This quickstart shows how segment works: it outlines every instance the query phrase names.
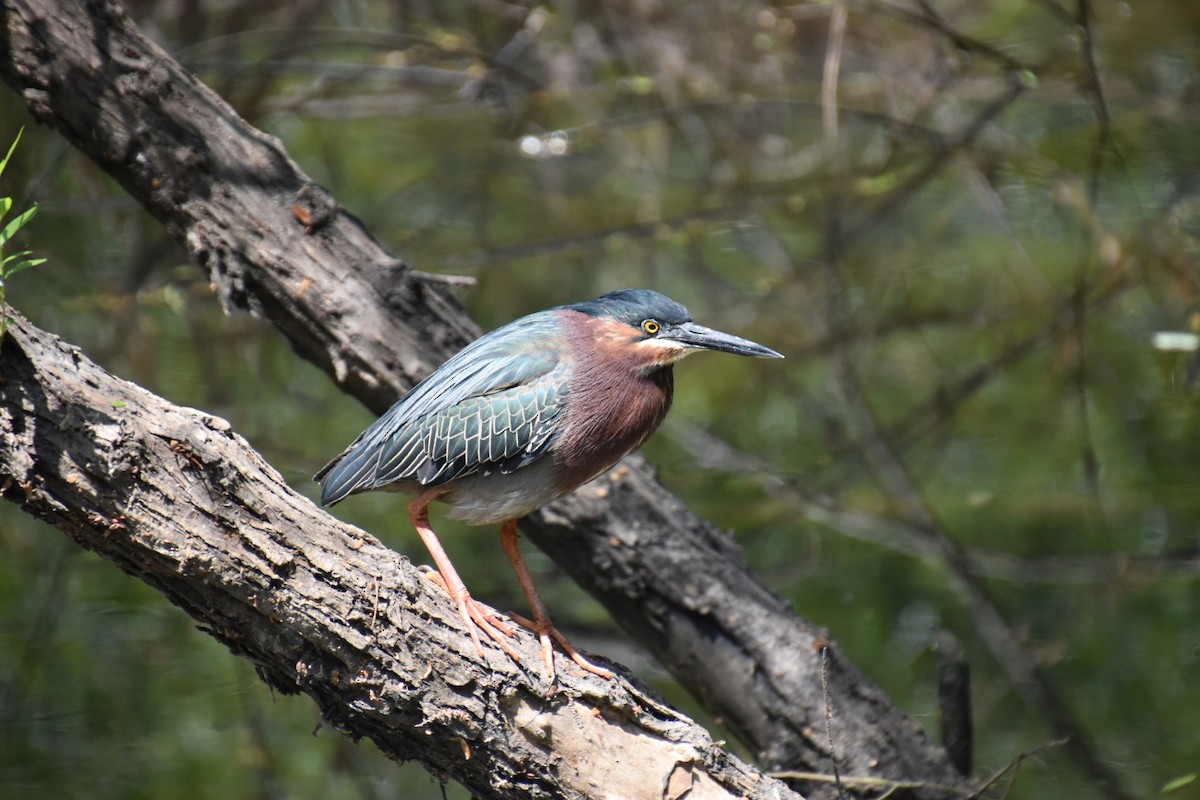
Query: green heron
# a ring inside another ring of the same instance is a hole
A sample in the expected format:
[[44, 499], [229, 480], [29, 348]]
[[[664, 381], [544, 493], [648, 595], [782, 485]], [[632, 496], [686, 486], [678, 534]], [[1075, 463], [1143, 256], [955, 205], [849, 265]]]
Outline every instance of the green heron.
[[554, 628], [519, 552], [516, 521], [602, 474], [645, 443], [662, 422], [672, 404], [674, 362], [698, 350], [716, 350], [747, 356], [781, 358], [781, 354], [754, 342], [695, 324], [686, 308], [659, 293], [644, 289], [626, 289], [586, 302], [552, 308], [519, 319], [476, 340], [425, 378], [314, 477], [322, 486], [321, 504], [330, 506], [351, 494], [378, 489], [416, 493], [408, 508], [410, 519], [433, 557], [443, 586], [453, 599], [481, 658], [484, 654], [475, 626], [484, 630], [512, 659], [520, 661], [505, 639], [513, 633], [491, 610], [472, 599], [430, 526], [427, 507], [436, 499], [452, 506], [450, 516], [474, 525], [501, 523], [501, 542], [531, 607], [534, 621], [511, 616], [538, 634], [549, 677], [554, 674], [551, 638], [558, 643], [585, 670], [610, 678], [610, 672], [589, 662]]

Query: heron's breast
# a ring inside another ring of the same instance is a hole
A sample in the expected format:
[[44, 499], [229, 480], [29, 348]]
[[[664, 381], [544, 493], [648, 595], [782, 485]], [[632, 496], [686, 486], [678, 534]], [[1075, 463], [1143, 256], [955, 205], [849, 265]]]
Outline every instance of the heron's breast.
[[575, 337], [574, 369], [568, 392], [562, 425], [552, 451], [557, 466], [560, 489], [565, 493], [590, 480], [613, 466], [623, 457], [641, 447], [659, 427], [670, 409], [673, 389], [673, 374], [670, 366], [640, 371], [604, 346], [603, 340]]

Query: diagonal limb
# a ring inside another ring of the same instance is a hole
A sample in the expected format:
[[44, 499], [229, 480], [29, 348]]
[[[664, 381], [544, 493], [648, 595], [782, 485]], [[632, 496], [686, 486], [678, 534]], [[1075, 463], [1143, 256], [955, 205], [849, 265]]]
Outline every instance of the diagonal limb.
[[408, 510], [411, 521], [434, 560], [440, 577], [436, 580], [447, 592], [457, 605], [461, 617], [480, 657], [486, 659], [476, 628], [482, 629], [510, 657], [519, 664], [520, 658], [504, 638], [512, 636], [512, 630], [497, 618], [493, 612], [472, 598], [441, 545], [428, 520], [428, 505], [447, 490], [440, 488], [431, 488], [419, 495], [409, 506]]
[[558, 642], [576, 664], [588, 671], [606, 678], [613, 678], [613, 672], [593, 664], [581, 655], [552, 624], [547, 611], [533, 584], [532, 578], [519, 551], [519, 537], [515, 520], [509, 520], [502, 524], [500, 535], [502, 546], [511, 563], [528, 601], [535, 618], [531, 621], [515, 614], [511, 615], [513, 619], [538, 634], [540, 641], [549, 679], [553, 681], [554, 675], [553, 653], [551, 639]]

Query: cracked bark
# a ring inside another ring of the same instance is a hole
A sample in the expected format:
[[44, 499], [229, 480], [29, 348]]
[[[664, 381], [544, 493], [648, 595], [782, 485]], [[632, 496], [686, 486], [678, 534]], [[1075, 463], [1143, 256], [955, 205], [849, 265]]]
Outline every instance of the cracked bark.
[[[0, 77], [21, 95], [34, 118], [52, 127], [113, 176], [183, 244], [193, 261], [207, 270], [225, 307], [260, 314], [278, 327], [295, 349], [377, 413], [385, 410], [403, 391], [479, 332], [443, 284], [415, 272], [381, 246], [363, 226], [301, 172], [277, 140], [248, 126], [232, 109], [141, 34], [115, 0], [9, 0], [0, 5]], [[732, 537], [692, 514], [635, 459], [622, 468], [622, 480], [568, 497], [522, 524], [523, 531], [612, 612], [614, 618], [686, 685], [750, 747], [765, 768], [832, 772], [820, 675], [822, 651], [826, 652], [833, 746], [843, 774], [964, 785], [939, 749], [843, 656], [827, 634], [799, 617], [751, 573]], [[812, 796], [834, 797], [838, 792], [828, 784], [809, 784]]]
[[158, 590], [235, 653], [252, 661], [261, 677], [279, 692], [307, 694], [316, 701], [326, 722], [356, 738], [366, 737], [396, 760], [416, 760], [487, 798], [571, 798], [613, 796], [638, 800], [669, 798], [797, 798], [785, 786], [730, 756], [704, 730], [621, 677], [608, 681], [570, 667], [564, 658], [553, 687], [542, 682], [537, 638], [520, 628], [514, 643], [527, 670], [490, 645], [487, 663], [480, 662], [449, 598], [413, 565], [365, 533], [339, 522], [293, 490], [224, 420], [175, 405], [105, 372], [78, 351], [17, 316], [0, 349], [0, 494]]

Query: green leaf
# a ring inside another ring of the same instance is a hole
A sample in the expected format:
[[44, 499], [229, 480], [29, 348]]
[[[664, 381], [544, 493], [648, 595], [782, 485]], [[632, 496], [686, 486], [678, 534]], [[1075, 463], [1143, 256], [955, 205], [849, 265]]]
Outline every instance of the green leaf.
[[0, 197], [0, 219], [7, 215], [8, 211], [11, 209], [13, 201], [8, 197]]
[[0, 160], [0, 175], [2, 175], [22, 136], [24, 128], [22, 127], [18, 132], [16, 137], [8, 152], [2, 160]]
[[38, 208], [35, 204], [9, 222], [0, 232], [0, 248], [6, 243], [26, 224], [36, 215]]
[[[0, 267], [4, 267], [10, 263], [29, 256], [33, 253], [27, 250], [12, 254], [0, 260]], [[5, 270], [3, 271], [6, 273], [9, 271]]]
[[11, 276], [23, 270], [45, 263], [47, 259], [43, 258], [27, 259], [17, 262], [11, 267], [3, 267], [3, 273], [5, 277]]
[[1190, 773], [1178, 777], [1166, 783], [1159, 792], [1163, 795], [1185, 787], [1195, 782], [1197, 778], [1197, 773]]

